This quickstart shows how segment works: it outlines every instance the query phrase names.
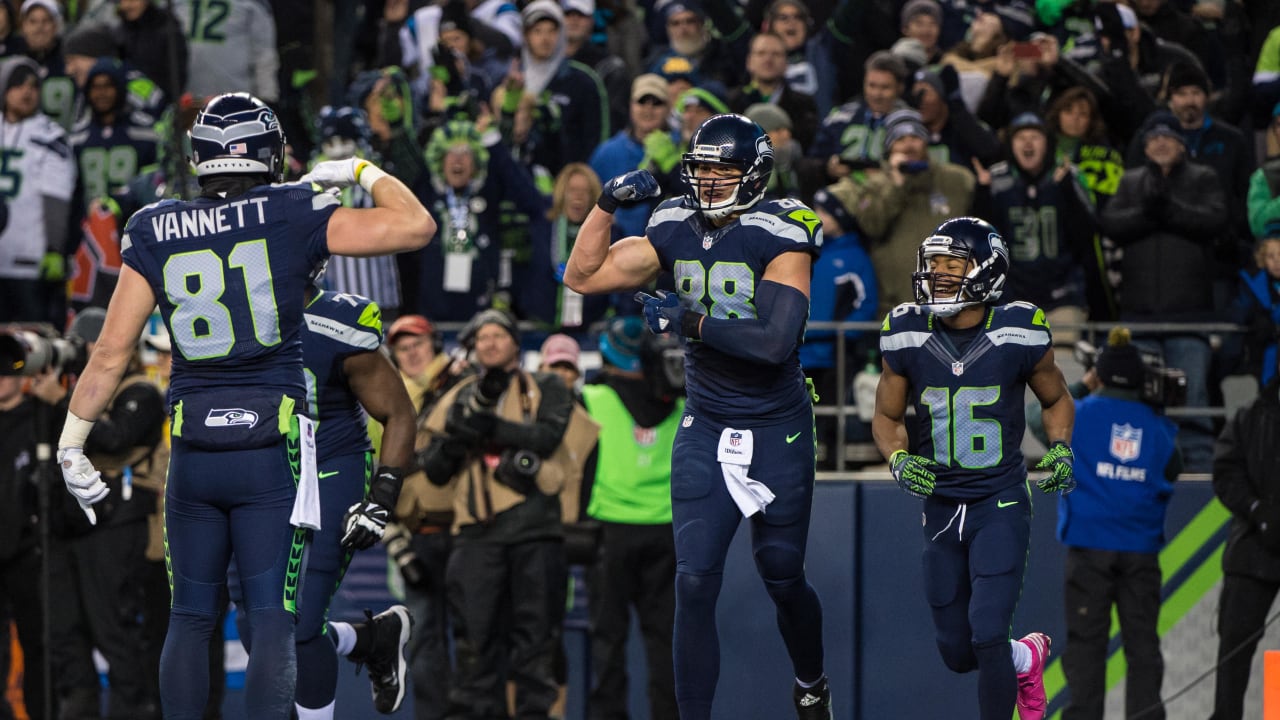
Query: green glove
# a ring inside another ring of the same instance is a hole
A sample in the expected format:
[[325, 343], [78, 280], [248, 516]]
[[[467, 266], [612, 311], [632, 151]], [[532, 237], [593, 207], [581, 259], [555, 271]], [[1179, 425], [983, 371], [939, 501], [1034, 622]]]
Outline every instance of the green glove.
[[654, 130], [646, 136], [644, 140], [645, 156], [639, 166], [642, 169], [654, 168], [661, 173], [668, 173], [677, 166], [680, 161], [681, 155], [680, 151], [668, 132], [661, 130]]
[[1074, 457], [1072, 450], [1064, 441], [1059, 440], [1054, 442], [1049, 451], [1033, 469], [1040, 470], [1049, 470], [1050, 474], [1038, 481], [1036, 486], [1044, 492], [1049, 493], [1057, 491], [1064, 495], [1070, 493], [1076, 486], [1073, 467]]
[[48, 251], [43, 257], [39, 269], [39, 277], [43, 280], [53, 282], [59, 282], [65, 279], [65, 258], [60, 252]]
[[906, 450], [899, 450], [894, 452], [890, 458], [891, 472], [901, 489], [914, 496], [923, 499], [932, 494], [936, 483], [936, 473], [944, 467], [939, 464], [922, 456], [909, 454]]

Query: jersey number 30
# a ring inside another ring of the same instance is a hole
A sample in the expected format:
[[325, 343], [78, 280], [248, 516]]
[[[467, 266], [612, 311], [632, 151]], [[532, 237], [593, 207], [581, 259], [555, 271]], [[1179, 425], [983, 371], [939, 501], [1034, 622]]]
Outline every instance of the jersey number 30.
[[171, 317], [173, 338], [188, 361], [223, 357], [230, 353], [236, 340], [231, 311], [222, 301], [226, 288], [226, 274], [230, 269], [242, 272], [246, 294], [244, 305], [252, 321], [254, 336], [261, 345], [269, 347], [281, 342], [280, 322], [277, 312], [266, 240], [258, 239], [235, 243], [225, 262], [212, 249], [205, 249], [174, 254], [166, 261], [163, 271], [165, 293], [174, 307]]
[[935, 462], [950, 466], [953, 457], [959, 466], [969, 469], [989, 468], [999, 464], [1002, 458], [1002, 427], [997, 419], [974, 417], [976, 407], [992, 405], [1000, 399], [999, 386], [973, 387], [956, 388], [953, 395], [946, 387], [928, 387], [921, 394], [921, 403], [929, 408]]

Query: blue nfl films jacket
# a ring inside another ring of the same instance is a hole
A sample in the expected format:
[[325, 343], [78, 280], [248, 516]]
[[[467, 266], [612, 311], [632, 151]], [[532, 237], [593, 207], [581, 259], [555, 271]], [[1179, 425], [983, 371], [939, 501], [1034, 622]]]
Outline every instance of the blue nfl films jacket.
[[1163, 546], [1166, 509], [1174, 487], [1165, 474], [1175, 453], [1176, 425], [1143, 402], [1114, 396], [1105, 392], [1078, 399], [1072, 444], [1077, 489], [1059, 499], [1058, 539], [1071, 547], [1130, 552], [1157, 553]]

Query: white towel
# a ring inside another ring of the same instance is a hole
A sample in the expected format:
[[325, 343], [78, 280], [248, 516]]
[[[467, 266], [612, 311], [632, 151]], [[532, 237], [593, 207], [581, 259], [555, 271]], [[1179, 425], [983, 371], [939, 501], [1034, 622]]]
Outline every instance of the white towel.
[[321, 514], [318, 481], [314, 424], [308, 417], [298, 415], [301, 452], [300, 475], [295, 501], [292, 511], [290, 521], [293, 526], [317, 531], [321, 530]]
[[730, 495], [745, 517], [749, 517], [758, 512], [764, 512], [767, 506], [775, 497], [771, 490], [764, 484], [747, 477], [753, 454], [753, 431], [725, 428], [722, 433], [718, 450], [718, 457], [726, 486]]

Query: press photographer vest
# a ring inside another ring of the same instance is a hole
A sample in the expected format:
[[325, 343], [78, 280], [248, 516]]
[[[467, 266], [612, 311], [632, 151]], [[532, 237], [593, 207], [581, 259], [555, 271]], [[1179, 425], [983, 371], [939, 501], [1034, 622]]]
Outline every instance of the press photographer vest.
[[[126, 467], [132, 468], [132, 484], [136, 487], [163, 494], [168, 464], [168, 449], [161, 432], [160, 440], [153, 445], [139, 445], [117, 454], [93, 453], [88, 456], [94, 467], [102, 473], [105, 479], [114, 482], [120, 479]], [[141, 383], [156, 385], [143, 374], [139, 373], [125, 378], [119, 385], [108, 404], [104, 414], [109, 414], [114, 407], [115, 402], [125, 390]]]

